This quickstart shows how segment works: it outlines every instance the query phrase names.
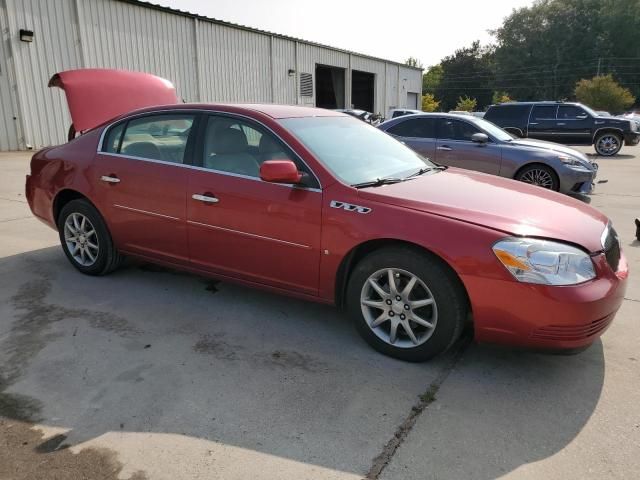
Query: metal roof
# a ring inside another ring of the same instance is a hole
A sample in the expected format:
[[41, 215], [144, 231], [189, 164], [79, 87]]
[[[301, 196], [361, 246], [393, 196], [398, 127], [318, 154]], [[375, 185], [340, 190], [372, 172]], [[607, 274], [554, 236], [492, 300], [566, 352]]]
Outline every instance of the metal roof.
[[117, 0], [121, 2], [140, 6], [144, 8], [149, 8], [196, 19], [233, 28], [239, 29], [260, 34], [289, 40], [314, 46], [325, 48], [344, 53], [397, 65], [414, 70], [423, 71], [422, 68], [410, 66], [402, 63], [373, 56], [331, 46], [298, 38], [237, 24], [193, 13], [140, 0]]

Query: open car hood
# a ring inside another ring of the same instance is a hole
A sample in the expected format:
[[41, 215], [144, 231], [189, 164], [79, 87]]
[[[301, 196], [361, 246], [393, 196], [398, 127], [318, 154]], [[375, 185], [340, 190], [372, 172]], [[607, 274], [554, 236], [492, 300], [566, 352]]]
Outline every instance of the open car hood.
[[91, 129], [115, 117], [133, 110], [146, 107], [178, 103], [175, 88], [171, 82], [163, 78], [146, 73], [109, 69], [80, 69], [55, 73], [48, 83], [48, 87], [59, 87], [65, 91], [66, 97], [75, 131], [80, 132]]

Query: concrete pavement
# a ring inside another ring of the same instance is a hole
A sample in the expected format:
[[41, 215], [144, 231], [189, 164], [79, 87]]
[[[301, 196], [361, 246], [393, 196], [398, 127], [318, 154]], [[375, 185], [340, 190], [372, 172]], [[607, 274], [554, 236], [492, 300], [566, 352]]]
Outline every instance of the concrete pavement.
[[[0, 153], [0, 461], [0, 478], [132, 478], [136, 479], [247, 478], [361, 478], [371, 471], [383, 478], [628, 478], [640, 469], [640, 358], [639, 354], [640, 282], [632, 275], [626, 301], [613, 326], [592, 348], [576, 356], [552, 356], [478, 345], [467, 347], [456, 364], [450, 356], [417, 366], [386, 358], [370, 350], [334, 308], [298, 301], [135, 262], [105, 278], [87, 278], [71, 268], [58, 245], [57, 234], [31, 217], [22, 192], [29, 155]], [[600, 159], [602, 183], [590, 202], [613, 219], [635, 274], [640, 266], [640, 243], [633, 241], [633, 217], [640, 214], [640, 147], [623, 149], [627, 157]]]

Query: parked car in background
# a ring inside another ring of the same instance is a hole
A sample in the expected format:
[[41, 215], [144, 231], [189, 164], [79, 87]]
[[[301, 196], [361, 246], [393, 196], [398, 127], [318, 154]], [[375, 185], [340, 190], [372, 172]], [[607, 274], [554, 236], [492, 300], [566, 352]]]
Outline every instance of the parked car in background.
[[617, 154], [622, 147], [623, 143], [627, 145], [637, 145], [640, 140], [640, 129], [635, 122], [612, 117], [602, 117], [585, 105], [578, 103], [550, 102], [510, 102], [490, 106], [484, 118], [518, 137], [552, 141], [569, 145], [594, 145], [596, 152], [600, 155], [608, 157]]
[[356, 109], [335, 109], [335, 111], [348, 114], [363, 121], [372, 125], [377, 126], [381, 121], [380, 115], [371, 113], [364, 110]]
[[409, 109], [392, 109], [389, 114], [389, 119], [391, 119], [406, 115], [417, 114], [417, 113], [421, 113], [423, 112], [419, 110]]
[[594, 145], [596, 152], [602, 156], [609, 156], [616, 155], [620, 150], [623, 144], [630, 145], [637, 145], [640, 141], [640, 128], [635, 121], [613, 117], [602, 117], [586, 106], [578, 103], [550, 102], [511, 102], [490, 106], [484, 118], [489, 121], [522, 138], [531, 138], [550, 141], [572, 145]]
[[[380, 352], [406, 360], [422, 361], [449, 349], [472, 317], [476, 340], [542, 348], [573, 349], [590, 345], [610, 325], [624, 297], [629, 268], [608, 218], [582, 202], [523, 184], [465, 170], [440, 168], [383, 132], [349, 116], [329, 110], [279, 105], [179, 104], [157, 105], [158, 99], [176, 95], [170, 83], [143, 73], [134, 78], [107, 70], [89, 70], [59, 73], [58, 85], [65, 90], [74, 123], [83, 134], [64, 145], [41, 150], [33, 156], [25, 195], [35, 216], [59, 232], [61, 246], [70, 263], [83, 274], [103, 275], [115, 269], [124, 255], [345, 308], [365, 340]], [[133, 81], [145, 88], [145, 101], [152, 105], [105, 121], [104, 116], [128, 104], [125, 87]], [[86, 94], [81, 85], [98, 85], [91, 102], [79, 102]]]
[[597, 171], [597, 164], [593, 163], [582, 153], [565, 146], [548, 142], [526, 139], [518, 139], [488, 121], [469, 115], [462, 115], [439, 113], [425, 113], [389, 120], [378, 127], [397, 138], [417, 152], [438, 164], [458, 167], [510, 178], [567, 194], [586, 194], [592, 191]]
[[471, 116], [473, 116], [473, 113], [468, 111], [461, 111], [455, 110], [451, 110], [447, 113], [454, 114]]
[[594, 112], [599, 116], [610, 117], [612, 116], [609, 112], [600, 110], [595, 110]]

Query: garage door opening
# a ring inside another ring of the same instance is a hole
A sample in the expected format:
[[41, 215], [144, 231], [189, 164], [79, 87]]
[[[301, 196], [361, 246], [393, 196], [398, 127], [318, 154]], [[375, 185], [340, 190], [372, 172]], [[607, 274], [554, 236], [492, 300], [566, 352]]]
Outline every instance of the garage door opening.
[[352, 100], [353, 108], [363, 110], [374, 113], [374, 95], [375, 75], [371, 73], [353, 70], [352, 73]]
[[318, 65], [316, 67], [316, 107], [330, 109], [345, 108], [345, 69]]

